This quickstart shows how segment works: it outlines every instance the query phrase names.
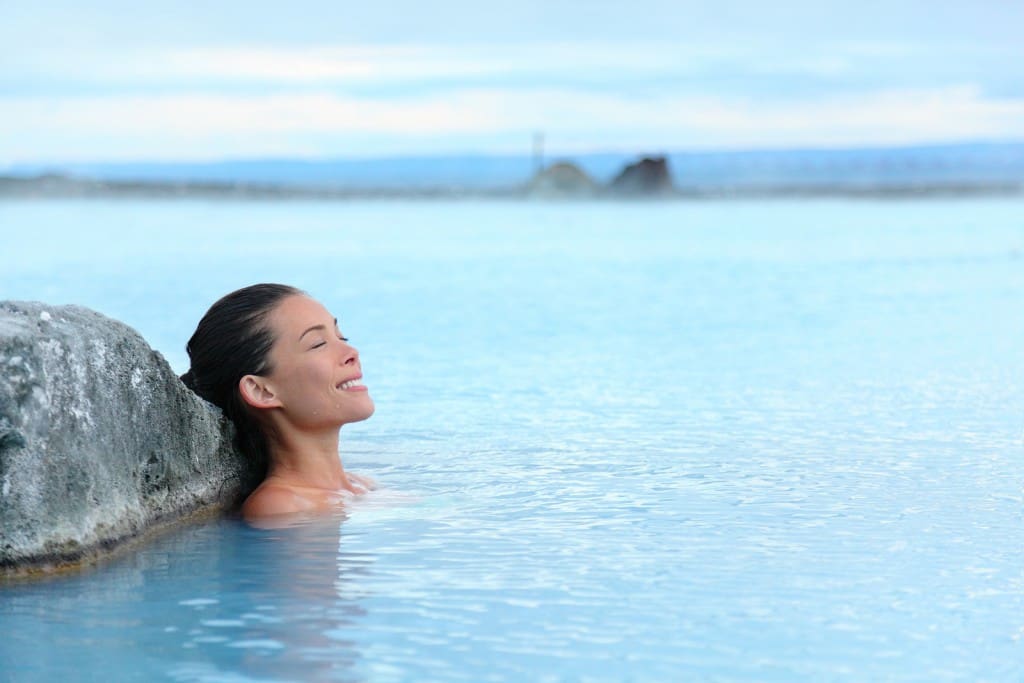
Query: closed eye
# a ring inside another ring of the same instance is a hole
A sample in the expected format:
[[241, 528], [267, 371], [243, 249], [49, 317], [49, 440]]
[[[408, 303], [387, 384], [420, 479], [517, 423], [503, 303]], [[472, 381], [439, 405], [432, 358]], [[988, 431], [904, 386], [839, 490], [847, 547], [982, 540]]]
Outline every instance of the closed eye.
[[[309, 348], [311, 350], [319, 348], [324, 346], [328, 343], [325, 341], [319, 341]], [[348, 342], [349, 340], [348, 338], [343, 336], [339, 333], [338, 335], [338, 339], [344, 342]]]

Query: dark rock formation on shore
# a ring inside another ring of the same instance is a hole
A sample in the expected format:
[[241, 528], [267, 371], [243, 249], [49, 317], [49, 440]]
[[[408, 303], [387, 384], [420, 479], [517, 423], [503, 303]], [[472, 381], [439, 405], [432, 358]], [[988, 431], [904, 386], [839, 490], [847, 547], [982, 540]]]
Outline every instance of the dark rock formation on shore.
[[597, 192], [598, 186], [584, 171], [574, 164], [567, 162], [558, 162], [542, 170], [535, 175], [528, 188], [529, 195], [533, 197], [555, 198], [591, 197]]
[[621, 196], [653, 196], [669, 194], [673, 191], [673, 184], [666, 157], [648, 157], [625, 167], [609, 186], [610, 193]]
[[92, 560], [152, 528], [203, 510], [222, 509], [235, 504], [259, 479], [259, 466], [247, 460], [232, 447], [232, 428], [218, 410], [198, 397], [180, 382], [165, 360], [130, 327], [85, 308], [22, 302], [0, 302], [0, 573], [19, 572]]

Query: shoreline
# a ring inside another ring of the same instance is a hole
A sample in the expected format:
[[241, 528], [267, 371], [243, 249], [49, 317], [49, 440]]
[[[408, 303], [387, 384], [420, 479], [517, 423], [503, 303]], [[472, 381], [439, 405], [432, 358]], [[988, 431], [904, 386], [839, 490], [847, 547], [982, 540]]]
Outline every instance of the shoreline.
[[1024, 196], [1024, 180], [1016, 182], [990, 182], [980, 181], [901, 183], [751, 184], [704, 186], [678, 186], [653, 194], [630, 194], [601, 191], [586, 193], [543, 194], [532, 192], [527, 185], [483, 188], [443, 186], [403, 187], [357, 187], [263, 183], [196, 181], [189, 182], [98, 180], [55, 175], [32, 177], [0, 176], [0, 199], [200, 199], [270, 201], [289, 200], [311, 200], [334, 201], [376, 199], [444, 200], [475, 199], [554, 201], [652, 201], [793, 198], [804, 199], [826, 198], [905, 199], [1010, 196]]

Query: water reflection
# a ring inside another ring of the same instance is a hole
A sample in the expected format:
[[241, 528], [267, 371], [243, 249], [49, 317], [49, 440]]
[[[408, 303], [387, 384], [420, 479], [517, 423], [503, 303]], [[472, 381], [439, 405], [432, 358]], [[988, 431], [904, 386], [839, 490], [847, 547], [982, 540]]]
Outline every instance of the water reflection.
[[[361, 581], [369, 574], [373, 556], [345, 551], [342, 536], [344, 514], [313, 519], [292, 519], [269, 528], [253, 528], [236, 519], [225, 519], [167, 534], [137, 551], [77, 575], [5, 587], [0, 594], [0, 623], [6, 636], [0, 640], [0, 654], [5, 670], [36, 679], [72, 677], [83, 670], [108, 672], [113, 680], [126, 676], [167, 677], [180, 681], [231, 680], [350, 680], [361, 655], [342, 635], [366, 615], [359, 592], [349, 585], [353, 579]], [[54, 657], [54, 643], [74, 644], [74, 658]]]

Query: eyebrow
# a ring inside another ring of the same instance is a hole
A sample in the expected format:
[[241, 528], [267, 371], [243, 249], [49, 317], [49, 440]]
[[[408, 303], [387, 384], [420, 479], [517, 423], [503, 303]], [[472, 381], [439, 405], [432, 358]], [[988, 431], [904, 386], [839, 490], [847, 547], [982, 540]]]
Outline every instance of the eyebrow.
[[[301, 333], [297, 341], [301, 341], [304, 336], [308, 333], [315, 330], [321, 330], [326, 331], [326, 326], [322, 324], [318, 324], [310, 327]], [[334, 325], [337, 326], [338, 322], [336, 317], [334, 320]]]

